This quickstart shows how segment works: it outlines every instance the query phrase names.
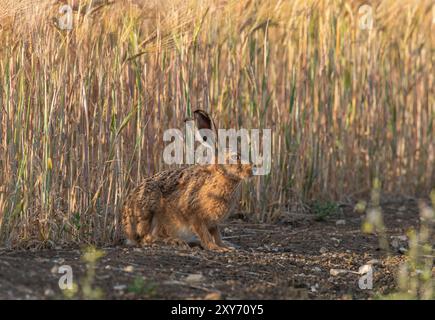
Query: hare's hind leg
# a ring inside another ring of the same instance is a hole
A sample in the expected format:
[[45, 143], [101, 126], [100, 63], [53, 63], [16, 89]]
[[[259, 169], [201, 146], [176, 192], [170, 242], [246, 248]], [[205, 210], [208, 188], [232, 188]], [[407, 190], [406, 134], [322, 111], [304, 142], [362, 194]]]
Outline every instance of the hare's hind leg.
[[219, 226], [216, 225], [209, 228], [209, 230], [214, 239], [216, 244], [221, 247], [229, 251], [235, 250], [237, 246], [227, 241], [223, 241], [221, 235], [220, 229]]
[[[224, 246], [219, 245], [221, 244], [216, 243], [215, 237], [212, 234], [209, 227], [204, 223], [196, 223], [193, 228], [195, 232], [199, 238], [201, 242], [202, 247], [205, 249], [214, 251], [221, 252], [229, 251], [231, 249], [229, 249]], [[211, 228], [213, 232], [213, 234], [216, 234], [215, 229]], [[220, 238], [220, 233], [219, 236]]]
[[160, 214], [154, 216], [151, 225], [151, 236], [153, 237], [154, 241], [158, 241], [164, 244], [169, 245], [173, 245], [185, 247], [188, 247], [187, 243], [182, 239], [178, 237], [173, 231], [173, 219], [166, 215], [167, 211], [168, 210], [162, 209]]
[[138, 239], [136, 231], [136, 221], [132, 208], [125, 206], [122, 213], [122, 225], [124, 233], [127, 239], [127, 244], [130, 245], [136, 245]]
[[125, 208], [123, 212], [123, 225], [125, 234], [130, 241], [142, 245], [150, 244], [155, 241], [154, 230], [153, 223], [157, 214], [161, 207], [162, 197], [160, 190], [153, 182], [145, 181], [131, 193], [125, 205]]
[[125, 207], [123, 214], [123, 224], [124, 232], [127, 238], [127, 244], [135, 245], [140, 244], [142, 245], [150, 243], [153, 241], [151, 233], [151, 227], [152, 213], [145, 209], [140, 209], [135, 206], [131, 207]]
[[220, 231], [218, 226], [211, 226], [213, 227], [209, 227], [209, 231], [213, 238], [215, 243], [219, 246], [224, 247], [225, 245], [222, 240]]
[[137, 235], [139, 244], [143, 246], [146, 245], [152, 244], [155, 240], [151, 232], [151, 222], [152, 218], [153, 217], [148, 214], [146, 216], [142, 216], [138, 223], [137, 228]]

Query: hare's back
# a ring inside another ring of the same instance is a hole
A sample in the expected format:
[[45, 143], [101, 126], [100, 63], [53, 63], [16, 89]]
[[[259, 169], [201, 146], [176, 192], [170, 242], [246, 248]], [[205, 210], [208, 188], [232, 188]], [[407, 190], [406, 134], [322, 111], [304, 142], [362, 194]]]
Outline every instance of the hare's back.
[[159, 172], [153, 176], [146, 179], [144, 181], [145, 184], [157, 186], [164, 197], [171, 193], [178, 190], [184, 183], [186, 176], [190, 174], [188, 172], [191, 167], [180, 167], [182, 168], [171, 169]]

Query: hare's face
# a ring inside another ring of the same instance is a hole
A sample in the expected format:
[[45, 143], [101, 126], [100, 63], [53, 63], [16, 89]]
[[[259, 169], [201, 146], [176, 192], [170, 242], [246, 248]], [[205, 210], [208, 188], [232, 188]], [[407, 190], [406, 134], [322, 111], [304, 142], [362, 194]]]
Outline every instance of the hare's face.
[[[225, 156], [225, 164], [217, 164], [217, 160], [219, 160], [215, 158], [213, 162], [216, 166], [214, 168], [226, 176], [236, 180], [241, 180], [253, 176], [253, 166], [247, 161], [243, 161], [239, 153], [235, 152], [228, 152]], [[194, 112], [194, 117], [198, 131], [206, 129], [211, 131], [213, 126], [216, 130], [216, 128], [213, 121], [208, 114], [209, 113], [199, 109]], [[209, 144], [212, 149], [212, 144], [210, 144], [206, 136], [202, 136], [200, 133], [200, 139], [205, 143]], [[217, 137], [217, 131], [216, 133], [216, 139]]]
[[222, 170], [228, 175], [242, 180], [251, 177], [253, 174], [253, 168], [252, 164], [248, 163], [244, 163], [238, 153], [231, 153], [226, 156], [226, 164], [220, 165]]

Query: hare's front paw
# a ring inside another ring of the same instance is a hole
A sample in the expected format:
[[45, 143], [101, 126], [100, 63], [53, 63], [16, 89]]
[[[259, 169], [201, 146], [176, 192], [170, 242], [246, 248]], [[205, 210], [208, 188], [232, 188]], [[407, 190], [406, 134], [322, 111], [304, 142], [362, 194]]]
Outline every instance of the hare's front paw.
[[162, 241], [167, 245], [172, 245], [181, 247], [185, 248], [189, 248], [189, 247], [188, 243], [180, 239], [176, 238], [167, 238]]
[[220, 252], [231, 252], [237, 250], [233, 247], [227, 246], [221, 246], [223, 247], [218, 247], [220, 248]]
[[240, 246], [228, 241], [224, 240], [222, 242], [224, 247], [228, 247], [231, 251], [234, 251], [241, 248]]
[[225, 246], [220, 246], [213, 244], [214, 245], [210, 245], [205, 249], [207, 249], [211, 251], [218, 252], [223, 252], [221, 253], [233, 251], [236, 249], [231, 247]]

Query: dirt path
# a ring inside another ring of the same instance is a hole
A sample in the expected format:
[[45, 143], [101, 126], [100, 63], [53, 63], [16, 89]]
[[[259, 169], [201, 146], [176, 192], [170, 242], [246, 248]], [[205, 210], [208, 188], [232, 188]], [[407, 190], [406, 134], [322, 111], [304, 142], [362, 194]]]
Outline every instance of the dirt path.
[[[284, 299], [344, 299], [348, 298], [359, 299], [374, 298], [376, 294], [391, 292], [395, 287], [395, 276], [398, 264], [406, 258], [394, 249], [390, 257], [386, 257], [379, 249], [377, 237], [361, 234], [361, 217], [349, 208], [340, 215], [321, 222], [316, 221], [310, 216], [296, 216], [287, 223], [278, 225], [261, 225], [232, 220], [224, 228], [225, 239], [241, 247], [237, 251], [228, 253], [207, 252], [199, 248], [157, 247], [136, 248], [126, 247], [104, 248], [106, 255], [98, 261], [95, 278], [95, 285], [101, 288], [105, 298], [123, 299], [164, 298]], [[74, 280], [81, 285], [86, 273], [86, 267], [81, 258], [81, 251], [77, 249], [35, 251], [0, 251], [0, 299], [56, 299], [64, 297], [58, 285], [59, 278], [58, 267], [62, 265], [72, 266]], [[383, 205], [385, 222], [389, 236], [403, 236], [408, 228], [418, 224], [418, 214], [415, 203]], [[357, 272], [359, 267], [374, 259], [373, 290], [361, 290], [358, 285], [359, 275], [354, 273], [331, 275], [331, 269], [345, 269]]]

